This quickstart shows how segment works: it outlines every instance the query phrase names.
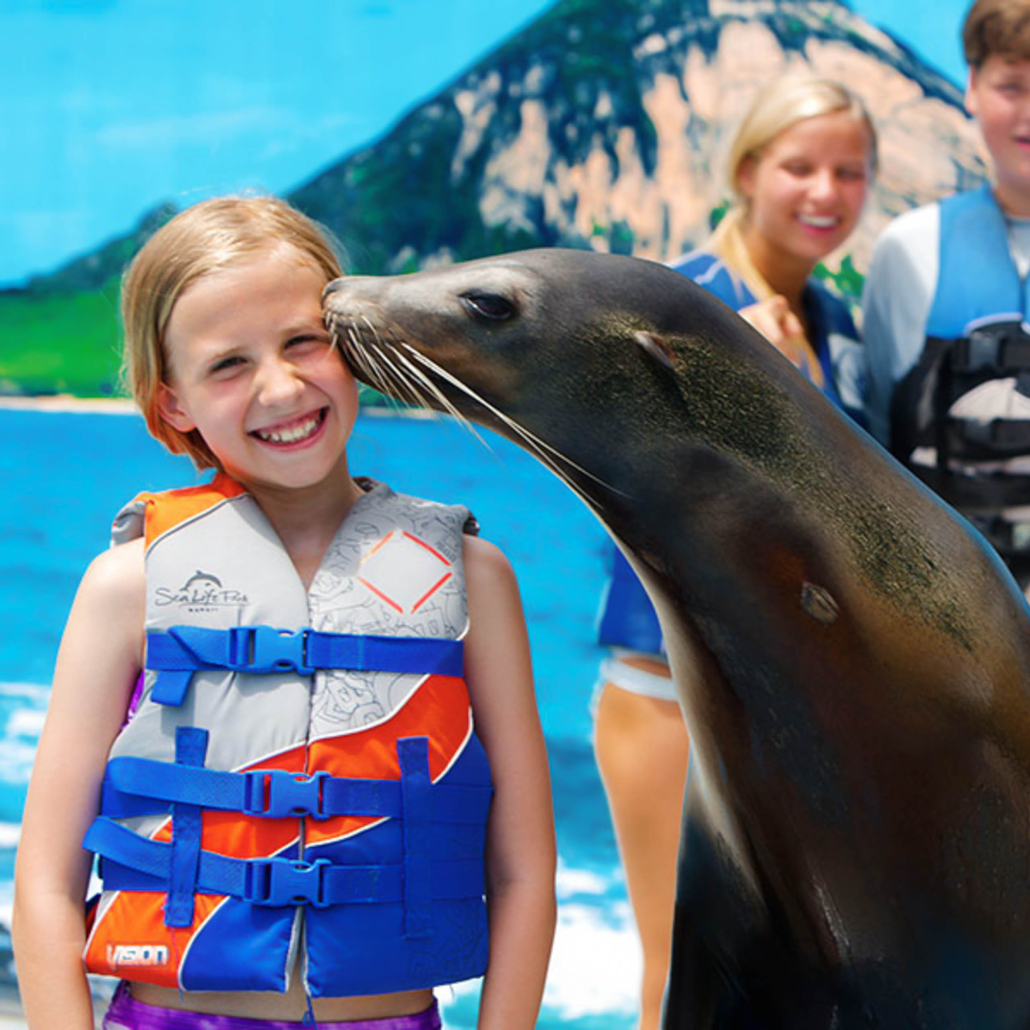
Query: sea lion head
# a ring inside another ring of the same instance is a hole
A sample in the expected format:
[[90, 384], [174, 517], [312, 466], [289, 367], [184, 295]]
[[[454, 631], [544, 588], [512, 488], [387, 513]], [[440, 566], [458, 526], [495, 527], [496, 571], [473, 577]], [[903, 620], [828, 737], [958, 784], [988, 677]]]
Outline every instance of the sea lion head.
[[[750, 576], [758, 527], [766, 547], [796, 556], [807, 581], [827, 588], [830, 568], [851, 563], [866, 587], [968, 647], [972, 636], [966, 620], [956, 617], [943, 571], [971, 547], [967, 532], [737, 314], [686, 277], [648, 260], [550, 248], [527, 251], [394, 277], [352, 277], [334, 281], [326, 290], [327, 322], [359, 377], [390, 395], [446, 411], [498, 431], [536, 456], [583, 498], [627, 552], [647, 585], [668, 593], [706, 573], [714, 583], [731, 568]], [[972, 576], [993, 558], [974, 540], [979, 556], [965, 565]], [[790, 588], [803, 597], [801, 580]]]
[[532, 451], [589, 501], [599, 490], [609, 511], [612, 491], [639, 493], [638, 476], [683, 471], [687, 450], [707, 449], [706, 439], [749, 452], [760, 463], [781, 451], [791, 407], [777, 402], [772, 382], [794, 373], [758, 335], [723, 304], [679, 274], [652, 262], [551, 248], [524, 252], [396, 277], [354, 277], [337, 280], [326, 289], [327, 320], [358, 376], [383, 392], [487, 425]]

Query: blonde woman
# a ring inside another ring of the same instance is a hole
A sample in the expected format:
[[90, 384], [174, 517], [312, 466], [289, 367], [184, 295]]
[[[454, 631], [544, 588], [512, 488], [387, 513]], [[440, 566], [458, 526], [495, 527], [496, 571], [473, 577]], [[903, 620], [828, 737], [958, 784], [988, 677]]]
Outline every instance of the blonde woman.
[[[876, 161], [875, 129], [859, 98], [837, 83], [808, 76], [785, 77], [763, 90], [745, 117], [731, 146], [728, 179], [734, 202], [704, 248], [678, 258], [672, 265], [740, 312], [839, 407], [864, 425], [865, 360], [847, 304], [812, 277], [816, 263], [843, 244], [858, 222]], [[680, 810], [688, 760], [688, 741], [662, 649], [660, 628], [650, 602], [622, 555], [613, 549], [611, 577], [602, 607], [599, 640], [613, 649], [603, 664], [595, 715], [595, 754], [608, 799], [643, 951], [640, 1030], [657, 1029], [669, 958]]]

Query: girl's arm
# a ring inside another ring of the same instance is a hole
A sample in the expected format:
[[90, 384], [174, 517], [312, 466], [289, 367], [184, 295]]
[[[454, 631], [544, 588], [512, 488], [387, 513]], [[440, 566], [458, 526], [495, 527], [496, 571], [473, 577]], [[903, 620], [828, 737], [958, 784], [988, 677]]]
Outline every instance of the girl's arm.
[[510, 564], [496, 547], [476, 538], [466, 538], [464, 549], [470, 625], [465, 648], [466, 677], [471, 694], [476, 731], [490, 759], [495, 788], [487, 834], [487, 897], [490, 935], [489, 966], [483, 987], [478, 1024], [480, 1030], [534, 1030], [541, 1001], [555, 925], [555, 846], [551, 792], [546, 752], [535, 700], [527, 634], [517, 585]]
[[99, 556], [86, 572], [76, 596], [59, 649], [48, 712], [30, 782], [17, 857], [12, 931], [21, 997], [31, 1030], [93, 1030], [93, 1012], [82, 960], [85, 939], [84, 904], [91, 856], [80, 847], [84, 834], [98, 808], [99, 788], [110, 745], [120, 728], [142, 663], [144, 609], [143, 541], [122, 545]]

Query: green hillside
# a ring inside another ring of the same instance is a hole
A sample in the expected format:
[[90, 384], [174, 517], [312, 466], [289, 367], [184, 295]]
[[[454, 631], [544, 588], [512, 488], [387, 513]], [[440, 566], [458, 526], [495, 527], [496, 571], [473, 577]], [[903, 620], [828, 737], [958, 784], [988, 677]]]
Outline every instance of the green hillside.
[[12, 291], [0, 294], [0, 394], [28, 394], [69, 393], [79, 396], [110, 396], [119, 392], [120, 334], [117, 312], [119, 276], [114, 275], [99, 289], [70, 292]]

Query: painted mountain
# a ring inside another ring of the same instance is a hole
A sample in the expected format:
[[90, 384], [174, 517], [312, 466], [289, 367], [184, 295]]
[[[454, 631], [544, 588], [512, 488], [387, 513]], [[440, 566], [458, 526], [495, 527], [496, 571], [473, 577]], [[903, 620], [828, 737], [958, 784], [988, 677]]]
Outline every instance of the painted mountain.
[[[664, 260], [704, 240], [712, 214], [725, 200], [722, 159], [737, 122], [763, 84], [780, 75], [805, 69], [843, 82], [864, 97], [880, 130], [880, 169], [861, 228], [849, 244], [850, 255], [831, 255], [826, 272], [846, 293], [857, 294], [875, 235], [891, 217], [912, 206], [979, 182], [985, 173], [976, 131], [962, 110], [959, 90], [900, 43], [861, 19], [841, 0], [563, 0], [409, 114], [381, 138], [316, 175], [289, 195], [299, 207], [328, 226], [343, 243], [353, 272], [390, 273], [530, 246], [588, 247]], [[0, 296], [0, 391], [17, 392], [65, 390], [82, 394], [113, 391], [117, 334], [112, 305], [124, 262], [173, 209], [157, 206], [134, 231], [20, 290]]]

